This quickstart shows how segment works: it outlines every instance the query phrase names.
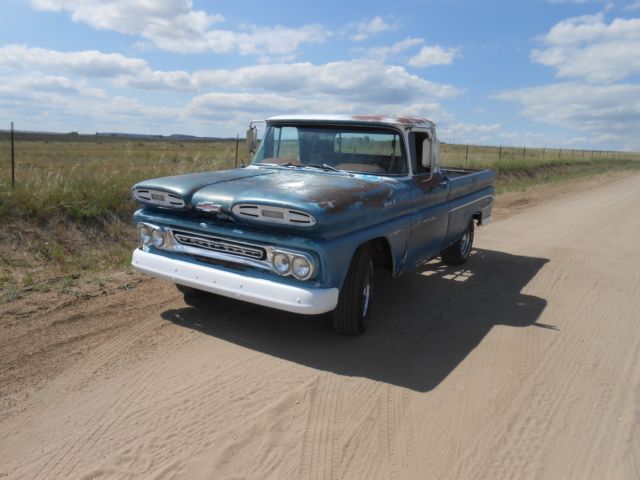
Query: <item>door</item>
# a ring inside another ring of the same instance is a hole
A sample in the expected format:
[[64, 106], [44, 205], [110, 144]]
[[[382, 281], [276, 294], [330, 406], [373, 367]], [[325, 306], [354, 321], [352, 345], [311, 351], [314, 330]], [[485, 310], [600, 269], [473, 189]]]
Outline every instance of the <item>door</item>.
[[447, 233], [449, 214], [447, 200], [450, 187], [448, 179], [439, 172], [435, 172], [432, 176], [428, 168], [423, 167], [421, 162], [423, 141], [429, 137], [428, 132], [411, 132], [409, 137], [414, 173], [413, 179], [408, 180], [409, 186], [413, 191], [415, 209], [412, 218], [406, 255], [403, 270], [411, 269], [439, 254]]

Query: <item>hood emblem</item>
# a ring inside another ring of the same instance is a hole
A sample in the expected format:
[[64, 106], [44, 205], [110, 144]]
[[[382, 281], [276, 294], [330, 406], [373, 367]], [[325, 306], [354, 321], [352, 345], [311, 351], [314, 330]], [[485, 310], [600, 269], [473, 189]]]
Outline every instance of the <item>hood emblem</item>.
[[222, 210], [222, 205], [207, 201], [202, 201], [204, 202], [198, 202], [196, 206], [196, 209], [201, 211], [213, 213], [218, 213]]

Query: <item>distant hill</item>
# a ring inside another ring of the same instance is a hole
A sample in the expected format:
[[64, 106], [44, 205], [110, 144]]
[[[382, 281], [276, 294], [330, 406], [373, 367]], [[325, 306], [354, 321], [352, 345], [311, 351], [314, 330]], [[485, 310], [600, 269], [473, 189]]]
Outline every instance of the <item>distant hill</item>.
[[[55, 132], [21, 131], [16, 130], [15, 135], [16, 141], [22, 140], [39, 141], [86, 141], [95, 142], [97, 137], [102, 141], [134, 140], [147, 141], [172, 141], [189, 142], [234, 141], [235, 143], [236, 138], [213, 137], [203, 137], [182, 134], [162, 135], [138, 134], [114, 132], [97, 132], [94, 134], [81, 134], [74, 132], [59, 133]], [[0, 139], [4, 140], [8, 139], [10, 135], [10, 130], [0, 130]]]

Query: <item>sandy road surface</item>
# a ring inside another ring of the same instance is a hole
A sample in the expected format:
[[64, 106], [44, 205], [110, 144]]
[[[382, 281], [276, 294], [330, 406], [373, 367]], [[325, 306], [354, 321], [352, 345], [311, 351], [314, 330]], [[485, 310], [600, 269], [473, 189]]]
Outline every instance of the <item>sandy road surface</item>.
[[152, 280], [105, 303], [94, 302], [78, 318], [98, 317], [103, 325], [120, 325], [24, 396], [4, 412], [0, 424], [0, 478], [37, 478], [386, 479], [539, 479], [640, 479], [640, 175], [561, 197], [524, 210], [478, 231], [474, 256], [462, 271], [433, 263], [420, 272], [392, 282], [381, 275], [371, 330], [361, 338], [336, 337], [322, 318], [303, 318], [224, 299], [209, 299], [187, 306], [172, 287]]

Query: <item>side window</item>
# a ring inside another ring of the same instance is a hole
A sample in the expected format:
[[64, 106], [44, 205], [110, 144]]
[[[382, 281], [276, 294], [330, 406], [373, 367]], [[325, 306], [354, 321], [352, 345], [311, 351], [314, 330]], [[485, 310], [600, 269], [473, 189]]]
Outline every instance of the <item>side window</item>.
[[283, 127], [275, 127], [273, 130], [273, 157], [286, 159], [294, 161], [298, 160], [299, 156], [299, 147], [298, 128], [285, 126]]

